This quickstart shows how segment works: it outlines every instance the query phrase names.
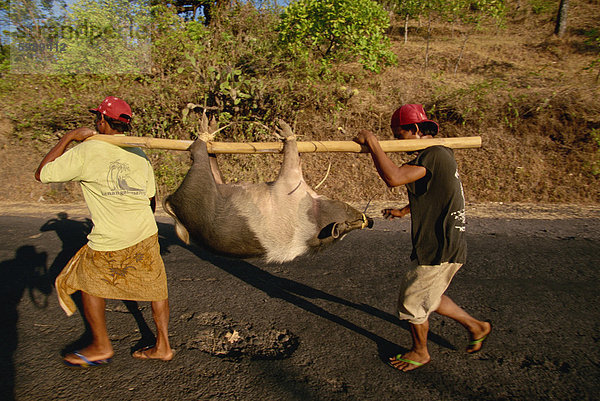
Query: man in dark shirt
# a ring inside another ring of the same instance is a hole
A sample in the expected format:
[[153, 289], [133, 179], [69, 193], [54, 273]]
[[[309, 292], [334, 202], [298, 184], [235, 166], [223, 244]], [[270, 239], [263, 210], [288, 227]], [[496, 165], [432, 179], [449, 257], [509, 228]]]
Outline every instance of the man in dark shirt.
[[[401, 284], [398, 306], [399, 318], [410, 323], [413, 346], [405, 355], [399, 354], [390, 358], [390, 364], [400, 371], [410, 371], [428, 363], [431, 359], [427, 347], [428, 321], [429, 315], [433, 312], [452, 318], [464, 326], [468, 330], [470, 341], [465, 351], [469, 353], [479, 352], [492, 329], [491, 323], [473, 318], [444, 294], [455, 274], [466, 261], [465, 216], [465, 206], [463, 190], [452, 149], [442, 146], [432, 146], [421, 151], [415, 159], [399, 167], [384, 153], [375, 135], [369, 131], [363, 129], [353, 141], [368, 147], [379, 175], [390, 188], [406, 184], [410, 204], [401, 209], [386, 209], [382, 212], [386, 218], [402, 217], [411, 212], [412, 253], [411, 258], [412, 264]], [[415, 139], [430, 138], [438, 133], [439, 125], [427, 118], [422, 106], [417, 104], [405, 104], [392, 115], [391, 128], [396, 139]]]

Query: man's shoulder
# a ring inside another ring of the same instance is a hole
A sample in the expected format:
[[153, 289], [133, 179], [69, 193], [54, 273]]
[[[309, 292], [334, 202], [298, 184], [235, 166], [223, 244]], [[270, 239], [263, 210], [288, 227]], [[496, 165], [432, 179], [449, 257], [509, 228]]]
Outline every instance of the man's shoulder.
[[139, 147], [129, 147], [125, 148], [122, 148], [129, 152], [147, 159], [147, 156], [143, 149], [142, 149]]
[[420, 152], [416, 164], [424, 167], [433, 172], [451, 170], [456, 167], [456, 161], [452, 149], [440, 145], [436, 145], [427, 148]]
[[453, 153], [452, 149], [443, 145], [434, 145], [426, 148], [421, 151], [421, 153], [441, 153], [446, 154], [448, 153], [453, 154]]
[[123, 147], [107, 142], [100, 140], [90, 139], [92, 140], [87, 140], [76, 146], [81, 148], [82, 151], [101, 151], [111, 153], [115, 153], [125, 152], [132, 153], [138, 156], [147, 157], [145, 153], [141, 148], [137, 147]]
[[80, 151], [90, 151], [105, 150], [111, 147], [116, 146], [101, 140], [90, 139], [82, 142], [76, 145], [73, 149], [77, 149]]
[[426, 158], [445, 159], [454, 160], [454, 153], [452, 149], [442, 145], [435, 145], [426, 148], [420, 152], [420, 158]]

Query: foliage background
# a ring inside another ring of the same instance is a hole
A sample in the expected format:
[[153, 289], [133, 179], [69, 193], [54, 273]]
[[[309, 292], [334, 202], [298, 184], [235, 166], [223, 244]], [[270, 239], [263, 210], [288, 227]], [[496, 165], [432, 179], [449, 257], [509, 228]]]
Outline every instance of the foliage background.
[[[365, 69], [359, 54], [345, 52], [328, 60], [316, 51], [294, 56], [281, 36], [281, 8], [270, 2], [240, 2], [222, 10], [208, 27], [200, 21], [185, 21], [165, 6], [154, 7], [151, 29], [151, 67], [148, 71], [128, 73], [64, 73], [13, 74], [6, 45], [2, 46], [3, 64], [0, 80], [0, 162], [3, 167], [1, 200], [54, 201], [80, 200], [79, 189], [70, 185], [43, 186], [33, 180], [33, 172], [41, 158], [66, 130], [93, 123], [88, 110], [110, 94], [121, 96], [133, 106], [135, 135], [192, 139], [199, 133], [201, 111], [215, 116], [224, 128], [214, 140], [224, 141], [272, 141], [273, 120], [282, 118], [294, 126], [301, 140], [350, 140], [357, 129], [370, 128], [382, 139], [390, 139], [389, 117], [403, 103], [423, 103], [430, 117], [440, 122], [443, 137], [481, 135], [482, 149], [455, 151], [469, 202], [552, 202], [597, 204], [600, 200], [599, 178], [600, 152], [599, 148], [600, 112], [598, 72], [600, 4], [595, 0], [571, 0], [567, 35], [559, 40], [553, 34], [557, 3], [549, 0], [509, 1], [503, 3], [502, 19], [486, 18], [467, 18], [443, 11], [440, 5], [411, 14], [409, 21], [392, 1], [381, 2], [390, 22], [383, 32], [392, 56], [377, 63], [377, 69]], [[318, 193], [345, 201], [364, 202], [371, 199], [402, 203], [406, 198], [403, 191], [389, 191], [379, 179], [368, 155], [310, 154], [302, 156], [306, 182], [314, 186], [327, 176]], [[282, 157], [278, 155], [219, 156], [225, 178], [231, 181], [258, 181], [275, 179]], [[158, 176], [160, 197], [175, 189], [187, 170], [190, 158], [183, 152], [149, 151]], [[392, 154], [398, 164], [409, 160], [410, 154]]]

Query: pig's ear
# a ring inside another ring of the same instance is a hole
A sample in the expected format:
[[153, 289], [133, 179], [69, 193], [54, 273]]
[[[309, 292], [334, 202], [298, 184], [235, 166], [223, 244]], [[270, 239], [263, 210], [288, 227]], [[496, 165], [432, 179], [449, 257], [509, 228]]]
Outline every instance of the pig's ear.
[[321, 230], [317, 236], [318, 239], [322, 240], [331, 237], [336, 238], [335, 233], [336, 235], [337, 228], [337, 224], [336, 222], [332, 222], [321, 229]]

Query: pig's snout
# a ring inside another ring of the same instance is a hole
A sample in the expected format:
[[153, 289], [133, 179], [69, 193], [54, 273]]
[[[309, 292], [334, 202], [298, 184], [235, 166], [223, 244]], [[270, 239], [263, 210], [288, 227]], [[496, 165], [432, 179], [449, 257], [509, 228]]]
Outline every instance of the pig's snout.
[[372, 228], [374, 223], [373, 219], [368, 217], [363, 213], [361, 219], [354, 220], [341, 223], [334, 223], [331, 227], [330, 236], [335, 239], [339, 238], [345, 234], [356, 229]]
[[356, 220], [345, 223], [349, 226], [347, 231], [350, 231], [356, 229], [372, 228], [374, 223], [374, 222], [373, 218], [367, 217], [363, 212], [361, 218]]

